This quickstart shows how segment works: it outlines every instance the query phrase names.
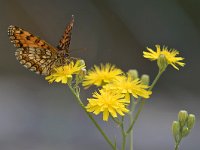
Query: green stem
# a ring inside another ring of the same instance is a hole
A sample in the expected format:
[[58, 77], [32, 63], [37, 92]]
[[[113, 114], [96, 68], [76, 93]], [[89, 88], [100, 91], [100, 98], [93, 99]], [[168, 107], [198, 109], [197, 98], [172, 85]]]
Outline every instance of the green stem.
[[174, 150], [179, 150], [179, 145], [182, 139], [182, 135], [179, 140], [176, 142]]
[[177, 143], [176, 141], [175, 148], [174, 150], [179, 150], [179, 145], [181, 140], [180, 139]]
[[[131, 124], [126, 132], [128, 135], [130, 133], [135, 123], [139, 116], [140, 112], [141, 112], [143, 107], [145, 103], [145, 101], [141, 101], [140, 107], [139, 107], [137, 112], [132, 122], [131, 123]], [[139, 98], [138, 99], [139, 101]], [[141, 98], [140, 97], [140, 99], [141, 99]]]
[[111, 115], [112, 120], [116, 123], [116, 124], [121, 125], [121, 122], [116, 118], [115, 118]]
[[[130, 119], [130, 126], [133, 120], [133, 113], [135, 109], [135, 107], [137, 103], [137, 102], [134, 101], [134, 97], [132, 95], [131, 98], [131, 106], [129, 115]], [[131, 130], [130, 135], [130, 143], [129, 141], [130, 145], [130, 150], [133, 150], [133, 130]]]
[[164, 71], [159, 71], [156, 77], [152, 83], [148, 90], [151, 91], [154, 87], [160, 77]]
[[69, 83], [68, 85], [71, 91], [74, 95], [76, 98], [78, 102], [85, 112], [92, 122], [96, 127], [102, 135], [107, 142], [112, 148], [114, 150], [116, 150], [116, 147], [110, 140], [98, 124], [90, 113], [86, 111], [85, 107], [80, 98], [78, 94], [78, 93], [75, 92], [75, 91]]
[[[126, 132], [128, 134], [129, 134], [133, 127], [135, 123], [138, 118], [140, 113], [142, 110], [145, 103], [145, 100], [140, 100], [143, 98], [139, 97], [138, 100], [139, 101], [141, 101], [141, 103], [135, 116], [131, 124]], [[148, 90], [152, 90], [155, 85], [160, 77], [164, 71], [159, 71], [157, 75], [151, 85]]]
[[179, 144], [176, 143], [175, 148], [175, 150], [178, 150], [179, 148]]
[[124, 117], [122, 117], [122, 122], [120, 126], [121, 127], [122, 139], [122, 150], [125, 150], [126, 146], [126, 134], [124, 128]]

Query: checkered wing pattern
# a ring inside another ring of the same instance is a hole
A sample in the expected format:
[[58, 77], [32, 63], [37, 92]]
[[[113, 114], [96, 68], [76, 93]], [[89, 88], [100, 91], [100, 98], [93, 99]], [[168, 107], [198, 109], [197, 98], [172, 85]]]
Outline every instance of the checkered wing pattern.
[[32, 71], [33, 71], [38, 74], [45, 75], [49, 75], [54, 67], [56, 67], [64, 64], [65, 57], [69, 57], [68, 51], [71, 37], [71, 32], [73, 25], [74, 20], [73, 17], [70, 23], [69, 23], [63, 36], [59, 43], [58, 48], [58, 49], [52, 46], [43, 40], [42, 40], [38, 37], [18, 27], [12, 25], [8, 27], [8, 34], [11, 41], [17, 49], [15, 53], [15, 55], [17, 59], [23, 66]]
[[11, 41], [17, 49], [15, 53], [15, 55], [17, 59], [25, 67], [32, 71], [36, 72], [37, 74], [48, 75], [54, 66], [54, 63], [57, 58], [57, 50], [53, 47], [47, 43], [43, 40], [42, 40], [30, 33], [18, 27], [11, 25], [8, 29], [8, 34]]
[[67, 26], [63, 35], [60, 41], [59, 40], [59, 45], [56, 47], [60, 50], [66, 50], [66, 54], [69, 55], [69, 47], [71, 39], [71, 32], [73, 28], [74, 21], [74, 17], [72, 14], [72, 18], [70, 22]]

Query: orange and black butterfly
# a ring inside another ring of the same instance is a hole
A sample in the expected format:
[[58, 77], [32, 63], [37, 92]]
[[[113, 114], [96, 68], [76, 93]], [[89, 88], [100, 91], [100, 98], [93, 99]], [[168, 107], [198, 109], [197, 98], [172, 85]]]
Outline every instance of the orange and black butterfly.
[[53, 69], [54, 68], [65, 64], [66, 62], [66, 58], [69, 58], [69, 48], [71, 37], [71, 33], [73, 26], [74, 22], [74, 18], [72, 15], [72, 18], [70, 22], [67, 26], [62, 38], [59, 42], [59, 44], [56, 48], [52, 46], [48, 43], [36, 36], [18, 27], [11, 25], [8, 28], [8, 35], [11, 41], [17, 49], [15, 53], [15, 55], [17, 59], [23, 66], [30, 70], [36, 72], [34, 73], [45, 75], [49, 75]]

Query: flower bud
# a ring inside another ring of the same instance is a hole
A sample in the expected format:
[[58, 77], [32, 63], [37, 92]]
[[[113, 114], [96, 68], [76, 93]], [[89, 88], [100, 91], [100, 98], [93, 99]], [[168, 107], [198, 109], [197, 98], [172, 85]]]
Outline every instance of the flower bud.
[[85, 65], [85, 61], [82, 59], [79, 60], [80, 65]]
[[187, 126], [189, 130], [192, 129], [195, 123], [195, 115], [193, 114], [189, 114], [187, 122]]
[[183, 127], [182, 132], [182, 137], [184, 137], [188, 135], [190, 131], [188, 128], [189, 127]]
[[150, 82], [149, 75], [145, 74], [144, 74], [141, 76], [141, 83], [145, 85], [149, 85], [149, 80]]
[[133, 79], [139, 78], [138, 77], [138, 71], [135, 69], [131, 69], [126, 73]]
[[165, 71], [165, 70], [168, 65], [167, 59], [166, 59], [165, 55], [161, 54], [157, 60], [157, 64], [159, 68], [159, 71], [163, 71], [161, 72]]
[[78, 84], [82, 82], [86, 74], [86, 69], [84, 68], [79, 71], [79, 74], [76, 75], [76, 79], [74, 80], [76, 80], [76, 84]]
[[175, 121], [173, 121], [172, 126], [172, 132], [175, 140], [178, 141], [180, 130], [180, 126], [179, 122]]
[[84, 68], [82, 69], [81, 69], [79, 73], [79, 77], [84, 78], [86, 74], [87, 70]]
[[181, 110], [180, 112], [179, 110], [178, 119], [179, 121], [182, 128], [184, 126], [187, 120], [188, 116], [188, 115], [187, 111], [183, 110]]

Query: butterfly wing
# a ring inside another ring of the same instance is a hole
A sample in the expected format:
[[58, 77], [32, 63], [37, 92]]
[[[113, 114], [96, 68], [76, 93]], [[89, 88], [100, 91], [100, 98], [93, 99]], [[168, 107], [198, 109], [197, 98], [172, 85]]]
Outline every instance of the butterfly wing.
[[36, 72], [37, 74], [48, 75], [51, 71], [54, 66], [57, 59], [57, 49], [52, 46], [43, 40], [24, 30], [18, 27], [12, 25], [8, 27], [8, 34], [11, 41], [17, 49], [15, 53], [15, 55], [17, 59], [23, 65], [30, 70]]
[[57, 46], [58, 50], [65, 50], [67, 55], [69, 55], [69, 47], [71, 39], [71, 32], [73, 27], [74, 21], [74, 17], [72, 14], [72, 18], [70, 22], [67, 26], [63, 35], [60, 41], [59, 40], [59, 45]]

